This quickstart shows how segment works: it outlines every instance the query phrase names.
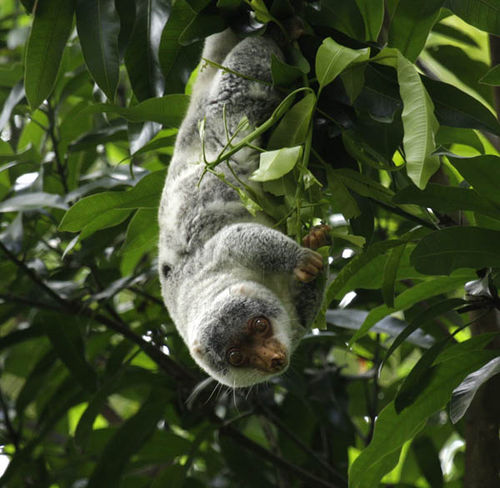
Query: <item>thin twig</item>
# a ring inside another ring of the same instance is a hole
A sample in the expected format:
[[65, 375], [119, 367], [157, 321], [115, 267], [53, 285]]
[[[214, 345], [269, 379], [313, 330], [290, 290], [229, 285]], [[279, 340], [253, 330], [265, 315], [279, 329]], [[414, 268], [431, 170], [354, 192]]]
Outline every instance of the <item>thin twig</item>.
[[275, 415], [268, 409], [260, 405], [260, 409], [269, 420], [293, 441], [318, 464], [326, 470], [340, 482], [346, 484], [346, 479], [319, 456], [308, 446]]
[[0, 406], [3, 414], [5, 426], [9, 435], [10, 440], [14, 445], [17, 451], [19, 447], [19, 436], [12, 424], [10, 418], [8, 407], [3, 396], [2, 390], [0, 388]]
[[371, 397], [368, 405], [370, 421], [370, 428], [365, 440], [366, 445], [370, 443], [373, 436], [374, 431], [378, 412], [378, 398], [380, 387], [378, 380], [379, 377], [378, 372], [380, 368], [380, 351], [381, 347], [380, 342], [380, 334], [376, 334], [376, 346], [373, 359], [373, 367], [374, 371], [373, 380], [373, 389]]
[[4, 244], [1, 240], [0, 243], [0, 248], [7, 257], [17, 266], [36, 284], [41, 288], [52, 298], [58, 303], [63, 306], [67, 308], [67, 303], [65, 299], [64, 299], [53, 290], [32, 270], [22, 261], [17, 258]]
[[187, 370], [178, 364], [154, 346], [128, 328], [123, 321], [117, 321], [105, 315], [98, 313], [82, 304], [76, 304], [65, 299], [59, 295], [47, 285], [43, 281], [38, 275], [21, 261], [0, 241], [0, 248], [7, 256], [14, 263], [37, 285], [41, 288], [60, 305], [60, 309], [52, 305], [23, 299], [20, 297], [16, 297], [17, 301], [23, 300], [34, 307], [55, 310], [59, 312], [86, 317], [103, 325], [127, 338], [136, 344], [162, 369], [168, 374], [175, 377], [188, 385], [196, 380], [194, 376]]
[[152, 295], [145, 292], [134, 286], [129, 287], [127, 288], [136, 294], [139, 295], [148, 300], [156, 304], [163, 306], [163, 301], [160, 299]]
[[298, 478], [309, 484], [306, 486], [313, 486], [319, 488], [339, 488], [339, 486], [320, 478], [309, 472], [293, 464], [251, 440], [240, 432], [230, 426], [229, 426], [219, 428], [220, 435], [225, 435], [231, 438], [241, 446], [251, 451], [260, 457], [292, 473]]
[[49, 124], [48, 131], [52, 144], [56, 162], [57, 168], [65, 193], [68, 193], [68, 187], [66, 179], [66, 168], [61, 159], [59, 152], [58, 146], [59, 142], [56, 136], [55, 131], [55, 115], [54, 110], [51, 105], [50, 100], [47, 100], [48, 110], [47, 112]]

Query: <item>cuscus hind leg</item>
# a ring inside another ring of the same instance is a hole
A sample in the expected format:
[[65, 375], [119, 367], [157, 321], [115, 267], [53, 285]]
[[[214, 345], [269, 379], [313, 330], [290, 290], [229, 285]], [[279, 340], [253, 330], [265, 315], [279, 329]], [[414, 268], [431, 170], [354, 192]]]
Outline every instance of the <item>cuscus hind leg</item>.
[[192, 144], [199, 144], [198, 127], [199, 122], [205, 117], [209, 94], [212, 90], [212, 84], [218, 70], [216, 66], [212, 65], [205, 60], [212, 61], [217, 64], [222, 64], [227, 55], [239, 41], [235, 33], [229, 28], [221, 32], [210, 36], [206, 39], [199, 70], [196, 80], [193, 87], [189, 108], [181, 127], [178, 135], [179, 147], [188, 147]]

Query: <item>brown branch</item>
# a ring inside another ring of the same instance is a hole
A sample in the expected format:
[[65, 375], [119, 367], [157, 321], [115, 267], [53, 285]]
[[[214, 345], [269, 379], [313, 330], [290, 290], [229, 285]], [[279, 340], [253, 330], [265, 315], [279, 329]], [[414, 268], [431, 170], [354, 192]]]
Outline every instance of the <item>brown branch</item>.
[[19, 436], [17, 432], [14, 428], [11, 422], [8, 407], [3, 396], [2, 390], [0, 388], [0, 407], [2, 411], [5, 425], [7, 431], [9, 436], [10, 441], [15, 445], [16, 451], [19, 449]]
[[52, 144], [57, 168], [65, 193], [68, 193], [68, 187], [66, 177], [66, 165], [62, 161], [59, 152], [58, 146], [59, 142], [56, 136], [55, 131], [55, 113], [49, 100], [47, 100], [48, 109], [47, 113], [49, 124], [48, 131]]
[[339, 482], [345, 485], [346, 483], [346, 479], [319, 456], [307, 445], [292, 431], [276, 416], [268, 409], [260, 405], [260, 409], [269, 420], [294, 442], [320, 466], [330, 473]]
[[[465, 439], [466, 443], [464, 488], [497, 488], [500, 470], [500, 441], [498, 434], [500, 427], [500, 375], [496, 375], [483, 385], [476, 395], [465, 417]], [[500, 319], [498, 311], [492, 310], [489, 314], [478, 316], [479, 312], [472, 312], [478, 319], [470, 328], [473, 335], [495, 332], [500, 330]], [[500, 349], [500, 337], [496, 335], [488, 347]]]
[[11, 261], [27, 275], [35, 284], [41, 288], [52, 298], [62, 306], [66, 306], [66, 301], [53, 290], [31, 269], [22, 261], [17, 258], [4, 244], [1, 240], [0, 243], [0, 248], [7, 257]]
[[134, 286], [132, 286], [127, 289], [129, 289], [138, 295], [139, 295], [153, 303], [163, 306], [163, 301], [160, 299], [152, 295], [145, 292]]
[[240, 432], [230, 426], [224, 426], [219, 429], [220, 434], [231, 438], [241, 446], [251, 451], [263, 459], [269, 461], [275, 465], [286, 470], [305, 482], [309, 486], [313, 486], [316, 488], [338, 488], [338, 486], [322, 479], [307, 471], [291, 463], [251, 440]]

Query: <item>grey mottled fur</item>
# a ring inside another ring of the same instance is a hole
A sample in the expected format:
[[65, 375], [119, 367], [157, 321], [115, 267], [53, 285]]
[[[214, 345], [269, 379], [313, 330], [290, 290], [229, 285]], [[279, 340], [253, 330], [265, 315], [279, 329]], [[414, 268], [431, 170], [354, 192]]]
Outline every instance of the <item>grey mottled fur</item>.
[[[271, 320], [274, 336], [286, 349], [288, 358], [316, 314], [323, 293], [312, 283], [302, 284], [292, 275], [299, 259], [309, 252], [281, 233], [270, 228], [270, 221], [263, 215], [252, 217], [242, 205], [236, 192], [213, 175], [207, 173], [199, 183], [203, 170], [202, 145], [198, 128], [201, 120], [205, 119], [204, 143], [207, 160], [215, 160], [227, 141], [223, 118], [224, 110], [229, 133], [233, 133], [244, 115], [253, 126], [263, 123], [282, 98], [271, 85], [249, 80], [217, 69], [209, 65], [201, 69], [194, 87], [190, 105], [179, 132], [163, 193], [159, 213], [160, 235], [159, 249], [160, 277], [163, 297], [170, 314], [196, 362], [208, 373], [220, 382], [233, 387], [246, 386], [266, 380], [273, 375], [247, 368], [235, 368], [226, 363], [226, 348], [241, 335], [248, 319], [264, 315]], [[281, 57], [281, 52], [272, 40], [262, 37], [247, 38], [239, 42], [231, 29], [207, 38], [202, 56], [254, 79], [271, 81], [271, 54]], [[259, 193], [260, 185], [247, 179], [258, 166], [258, 153], [246, 147], [232, 157], [230, 163], [240, 179]], [[239, 184], [224, 162], [217, 166], [234, 185]]]

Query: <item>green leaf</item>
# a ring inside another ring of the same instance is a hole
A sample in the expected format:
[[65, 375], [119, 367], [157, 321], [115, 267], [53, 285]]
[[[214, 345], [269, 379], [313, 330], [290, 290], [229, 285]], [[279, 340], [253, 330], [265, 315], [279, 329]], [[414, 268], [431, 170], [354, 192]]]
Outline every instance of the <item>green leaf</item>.
[[118, 37], [120, 29], [120, 20], [113, 0], [77, 0], [76, 9], [76, 22], [79, 38], [86, 64], [92, 76], [96, 82], [110, 100], [114, 99], [119, 77], [119, 64]]
[[378, 181], [363, 174], [347, 168], [337, 170], [333, 170], [334, 177], [338, 177], [345, 186], [362, 196], [369, 197], [385, 203], [390, 203], [393, 196], [393, 192], [379, 183]]
[[169, 4], [164, 0], [135, 0], [136, 12], [134, 27], [125, 52], [125, 63], [134, 94], [141, 101], [153, 97], [157, 97], [161, 95], [164, 89], [164, 80], [159, 66], [158, 55], [158, 45], [163, 27], [168, 16]]
[[442, 362], [436, 366], [432, 377], [422, 393], [413, 404], [397, 415], [393, 402], [389, 403], [378, 416], [372, 441], [361, 453], [351, 466], [349, 474], [349, 488], [362, 488], [376, 486], [384, 474], [391, 470], [397, 462], [399, 450], [407, 440], [415, 437], [417, 433], [423, 429], [428, 418], [445, 406], [453, 389], [469, 373], [480, 367], [492, 357], [493, 352], [476, 349], [472, 355], [467, 348], [467, 342], [452, 346], [450, 349], [455, 348], [455, 359]]
[[436, 112], [437, 119], [441, 124], [453, 127], [471, 128], [475, 129], [484, 130], [499, 135], [500, 133], [500, 124], [494, 115], [487, 107], [477, 100], [469, 95], [451, 85], [425, 77], [423, 77], [424, 85], [432, 99], [434, 103]]
[[384, 48], [373, 60], [396, 68], [400, 90], [400, 95], [403, 102], [402, 120], [404, 129], [403, 143], [407, 165], [406, 169], [409, 177], [419, 188], [423, 189], [432, 175], [439, 169], [439, 158], [433, 154], [435, 147], [435, 135], [439, 126], [434, 113], [434, 105], [425, 88], [416, 67], [396, 50], [391, 48]]
[[104, 192], [89, 196], [80, 200], [69, 209], [64, 216], [59, 226], [59, 230], [64, 231], [76, 232], [81, 230], [96, 218], [100, 217], [103, 213], [111, 211], [131, 210], [139, 208], [157, 208], [164, 182], [165, 176], [165, 171], [161, 169], [143, 177], [135, 187], [126, 191], [116, 191]]
[[255, 13], [256, 19], [263, 23], [267, 23], [274, 19], [269, 12], [263, 0], [249, 0], [248, 4], [249, 3]]
[[398, 240], [389, 240], [391, 241], [380, 242], [376, 243], [365, 249], [363, 253], [359, 254], [351, 259], [342, 269], [328, 287], [326, 291], [326, 298], [324, 302], [324, 311], [331, 302], [344, 287], [351, 277], [377, 257], [383, 254], [388, 250], [394, 247], [401, 245], [404, 241]]
[[351, 344], [357, 341], [362, 337], [370, 330], [372, 326], [386, 316], [398, 310], [405, 310], [417, 303], [443, 293], [449, 292], [455, 290], [464, 284], [464, 275], [456, 277], [441, 277], [419, 283], [401, 293], [395, 298], [393, 308], [386, 305], [380, 305], [372, 309], [359, 330], [355, 333], [350, 342]]
[[403, 146], [405, 151], [406, 167], [408, 175], [415, 185], [421, 189], [425, 188], [430, 177], [436, 172], [440, 165], [438, 156], [432, 155], [435, 148], [435, 137], [438, 127], [438, 123], [434, 114], [434, 105], [422, 82], [415, 66], [399, 54], [397, 62], [398, 79], [403, 106], [402, 118], [404, 130]]
[[386, 353], [383, 361], [386, 362], [395, 349], [409, 337], [413, 332], [419, 328], [427, 329], [427, 325], [439, 316], [456, 309], [466, 303], [464, 300], [457, 298], [450, 298], [438, 302], [428, 307], [413, 318], [408, 325], [395, 339]]
[[284, 147], [291, 147], [304, 143], [308, 132], [313, 111], [316, 104], [316, 96], [312, 93], [308, 93], [288, 111], [282, 119], [274, 131], [269, 141], [268, 146], [269, 149], [276, 149]]
[[499, 190], [500, 184], [500, 157], [491, 155], [484, 155], [471, 158], [449, 158], [451, 162], [469, 184], [471, 184], [481, 197], [485, 197], [500, 207], [500, 194]]
[[47, 314], [43, 324], [44, 331], [50, 340], [58, 356], [78, 382], [87, 390], [91, 392], [96, 389], [97, 381], [97, 377], [93, 369], [87, 361], [83, 353], [83, 344], [74, 318], [72, 319], [73, 323], [69, 323], [66, 316], [59, 315], [55, 314]]
[[132, 211], [131, 209], [113, 209], [102, 212], [102, 214], [96, 215], [81, 229], [80, 240], [88, 237], [97, 231], [100, 230], [116, 226], [125, 221]]
[[393, 202], [399, 204], [414, 204], [444, 212], [453, 212], [461, 210], [471, 210], [495, 218], [500, 219], [500, 208], [489, 202], [485, 199], [477, 192], [471, 189], [434, 184], [430, 183], [423, 191], [413, 186], [409, 186], [403, 189], [393, 197]]
[[432, 30], [434, 32], [449, 38], [465, 44], [469, 46], [478, 47], [480, 46], [474, 37], [460, 29], [443, 23], [437, 23]]
[[471, 57], [462, 49], [456, 46], [442, 45], [438, 45], [427, 48], [427, 53], [446, 69], [462, 82], [484, 98], [489, 103], [493, 105], [493, 91], [491, 87], [479, 83], [479, 79], [489, 70], [489, 65], [483, 61], [477, 60]]
[[394, 401], [395, 411], [399, 413], [406, 408], [413, 404], [418, 397], [423, 393], [425, 386], [429, 383], [437, 369], [436, 364], [443, 361], [445, 357], [456, 356], [456, 350], [462, 350], [466, 347], [469, 354], [472, 352], [469, 348], [474, 347], [473, 351], [481, 351], [487, 343], [491, 341], [492, 335], [484, 335], [473, 338], [471, 341], [467, 341], [462, 349], [453, 346], [447, 349], [445, 355], [439, 359], [437, 358], [450, 342], [451, 335], [436, 343], [424, 353], [402, 384]]
[[281, 177], [291, 171], [302, 156], [302, 146], [295, 146], [293, 147], [285, 147], [281, 149], [273, 151], [268, 151], [261, 153], [259, 167], [250, 177], [251, 180], [263, 182], [264, 181], [274, 180]]
[[88, 482], [88, 488], [108, 488], [116, 485], [119, 481], [131, 456], [140, 449], [156, 429], [156, 425], [161, 418], [165, 410], [165, 398], [159, 392], [150, 396], [135, 415], [130, 418], [124, 423], [107, 444]]
[[101, 412], [105, 406], [108, 399], [113, 393], [139, 385], [149, 384], [150, 385], [159, 383], [161, 379], [153, 374], [143, 369], [128, 367], [123, 367], [114, 374], [108, 374], [105, 381], [93, 395], [88, 403], [87, 407], [81, 416], [75, 431], [75, 442], [82, 448], [86, 448], [91, 440], [92, 428], [96, 418]]
[[365, 39], [364, 19], [362, 17], [359, 9], [357, 3], [351, 0], [337, 0], [333, 2], [330, 0], [321, 0], [318, 2], [306, 2], [306, 8], [309, 8], [308, 18], [313, 24], [326, 26], [342, 32], [353, 39], [361, 41]]
[[271, 69], [273, 84], [277, 86], [289, 86], [302, 76], [303, 74], [300, 68], [286, 63], [280, 60], [276, 55], [272, 54], [271, 65]]
[[23, 65], [20, 63], [15, 63], [15, 62], [5, 66], [0, 67], [0, 86], [4, 87], [9, 88], [13, 87], [23, 76]]
[[74, 5], [74, 0], [45, 0], [36, 3], [33, 22], [26, 50], [25, 87], [27, 97], [32, 109], [36, 109], [51, 93], [55, 84], [63, 51], [72, 28]]
[[[183, 92], [189, 74], [199, 61], [200, 55], [200, 48], [199, 44], [195, 44], [188, 46], [182, 46], [179, 41], [183, 33], [194, 20], [199, 13], [209, 2], [205, 0], [196, 3], [183, 0], [177, 0], [171, 7], [171, 11], [162, 33], [159, 49], [159, 60], [165, 80], [165, 87], [166, 93]], [[186, 64], [190, 68], [186, 70]]]
[[365, 28], [365, 41], [376, 41], [383, 23], [384, 13], [384, 0], [356, 0], [356, 3], [361, 14], [362, 15]]
[[339, 44], [329, 37], [323, 41], [316, 54], [316, 62], [315, 66], [317, 79], [320, 86], [319, 91], [325, 86], [332, 82], [344, 69], [353, 64], [367, 61], [369, 57], [369, 49], [367, 48], [356, 50], [348, 48]]
[[12, 88], [3, 104], [2, 110], [0, 114], [0, 133], [4, 129], [10, 118], [14, 109], [17, 105], [25, 96], [25, 91], [24, 86], [22, 81], [18, 81]]
[[340, 76], [344, 87], [349, 99], [352, 105], [360, 94], [363, 89], [365, 83], [365, 79], [364, 75], [366, 68], [366, 64], [356, 64], [351, 67], [343, 71]]
[[450, 415], [451, 421], [455, 424], [464, 416], [476, 394], [480, 387], [484, 384], [491, 378], [496, 375], [500, 374], [500, 358], [497, 357], [493, 359], [483, 367], [467, 376], [464, 380], [458, 387], [454, 389], [450, 405]]
[[402, 245], [394, 248], [389, 251], [389, 255], [384, 268], [384, 274], [382, 288], [382, 295], [386, 306], [393, 307], [394, 305], [394, 295], [397, 272], [401, 258], [405, 250], [406, 243]]
[[484, 30], [492, 34], [500, 35], [500, 6], [497, 1], [471, 0], [446, 0], [445, 5], [448, 8], [455, 14], [460, 17], [468, 23], [482, 30]]
[[419, 272], [430, 275], [447, 275], [457, 268], [467, 268], [480, 269], [486, 267], [500, 267], [500, 231], [471, 227], [452, 227], [436, 231], [423, 238], [417, 245], [411, 256], [411, 262]]
[[413, 0], [400, 0], [397, 5], [396, 10], [391, 20], [388, 37], [388, 45], [398, 49], [408, 59], [414, 63], [423, 48], [427, 39], [429, 33], [439, 16], [439, 13], [444, 0], [423, 0], [416, 2]]
[[355, 199], [340, 178], [336, 176], [333, 170], [329, 167], [327, 168], [328, 188], [329, 192], [331, 195], [330, 201], [333, 209], [343, 214], [345, 219], [348, 219], [356, 217], [360, 215], [360, 210]]
[[135, 266], [143, 255], [157, 246], [158, 236], [159, 231], [158, 224], [157, 209], [139, 209], [131, 220], [128, 226], [125, 242], [122, 248], [123, 257], [120, 269], [124, 277], [132, 273]]
[[116, 114], [126, 119], [131, 122], [142, 122], [151, 121], [160, 123], [167, 127], [178, 127], [183, 120], [189, 101], [189, 97], [181, 94], [173, 94], [158, 98], [151, 98], [131, 107], [127, 108], [116, 105], [100, 103], [89, 105], [78, 113], [78, 117], [84, 117], [94, 113], [107, 113]]
[[484, 84], [496, 86], [500, 86], [500, 65], [496, 65], [496, 66], [490, 69], [479, 81]]
[[443, 474], [440, 462], [439, 454], [433, 441], [427, 436], [423, 436], [421, 437], [417, 437], [412, 443], [412, 449], [415, 455], [419, 468], [431, 487], [435, 488], [443, 488]]
[[466, 145], [475, 149], [480, 153], [484, 153], [485, 151], [483, 144], [475, 131], [471, 129], [469, 129], [448, 127], [441, 125], [436, 136], [436, 142], [437, 146], [443, 146], [449, 148], [454, 144]]

